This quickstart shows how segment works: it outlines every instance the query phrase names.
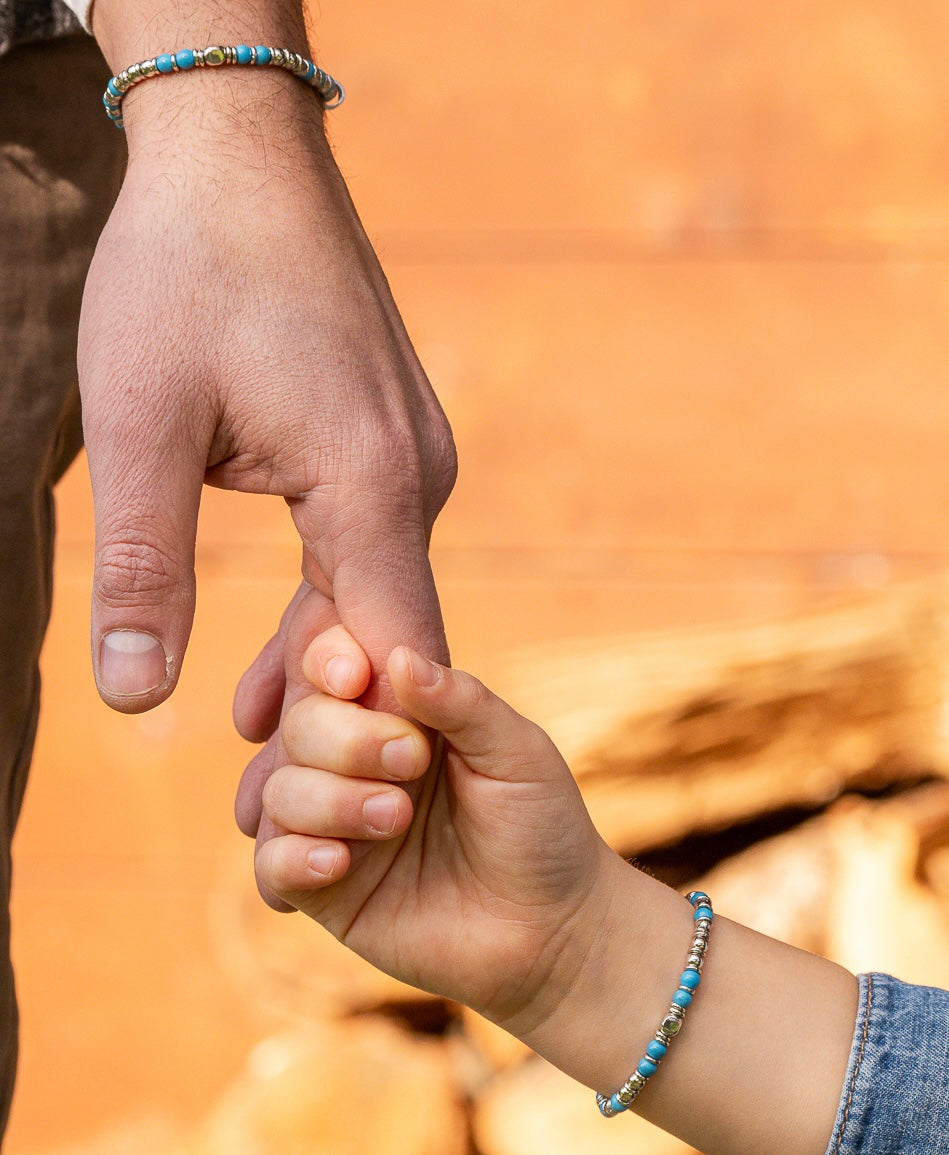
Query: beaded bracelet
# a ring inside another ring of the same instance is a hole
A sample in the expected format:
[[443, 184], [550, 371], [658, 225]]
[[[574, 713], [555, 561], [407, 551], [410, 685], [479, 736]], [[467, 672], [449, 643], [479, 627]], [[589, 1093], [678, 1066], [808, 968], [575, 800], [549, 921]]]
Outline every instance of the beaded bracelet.
[[606, 1117], [612, 1117], [627, 1110], [639, 1095], [664, 1058], [673, 1040], [680, 1032], [686, 1011], [701, 980], [701, 972], [708, 944], [713, 912], [709, 896], [702, 891], [693, 891], [686, 896], [693, 908], [694, 932], [685, 966], [667, 1012], [635, 1070], [613, 1095], [596, 1094], [596, 1100], [601, 1113]]
[[337, 108], [345, 98], [344, 89], [338, 82], [308, 59], [286, 49], [258, 45], [253, 47], [241, 44], [234, 46], [209, 46], [203, 49], [182, 49], [170, 54], [162, 54], [132, 65], [110, 79], [103, 100], [107, 115], [118, 128], [124, 128], [121, 105], [125, 94], [135, 85], [149, 78], [197, 68], [227, 65], [251, 65], [277, 67], [290, 72], [315, 89], [322, 100], [326, 109]]

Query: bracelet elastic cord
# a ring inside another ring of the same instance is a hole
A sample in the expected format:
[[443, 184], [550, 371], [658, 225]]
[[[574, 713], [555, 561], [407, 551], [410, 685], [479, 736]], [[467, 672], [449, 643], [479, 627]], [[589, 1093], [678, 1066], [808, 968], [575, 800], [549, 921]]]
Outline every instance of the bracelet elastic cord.
[[618, 1090], [611, 1095], [596, 1094], [596, 1100], [602, 1115], [610, 1117], [626, 1111], [642, 1091], [665, 1057], [672, 1042], [681, 1030], [685, 1014], [701, 981], [701, 971], [706, 954], [713, 915], [711, 901], [705, 892], [693, 891], [686, 896], [693, 908], [694, 932], [685, 966], [667, 1012], [635, 1070]]
[[150, 78], [198, 68], [228, 65], [243, 65], [281, 68], [295, 75], [317, 91], [326, 109], [337, 108], [345, 98], [344, 89], [339, 83], [308, 59], [289, 50], [261, 45], [252, 46], [241, 44], [234, 46], [209, 46], [203, 49], [182, 49], [170, 54], [162, 54], [132, 65], [111, 78], [102, 99], [108, 116], [117, 127], [124, 128], [122, 113], [122, 101], [127, 92], [135, 85]]

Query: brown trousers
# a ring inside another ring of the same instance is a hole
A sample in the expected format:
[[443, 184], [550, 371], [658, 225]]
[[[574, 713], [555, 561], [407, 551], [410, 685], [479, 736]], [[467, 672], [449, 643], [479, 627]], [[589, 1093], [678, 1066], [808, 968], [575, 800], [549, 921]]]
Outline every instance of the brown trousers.
[[117, 193], [125, 151], [122, 135], [105, 118], [100, 97], [110, 74], [93, 40], [84, 36], [18, 47], [0, 58], [0, 883], [4, 891], [0, 907], [0, 1135], [8, 1118], [17, 1057], [17, 1011], [9, 948], [10, 844], [22, 802], [36, 728], [39, 700], [38, 658], [50, 612], [53, 521], [52, 488], [81, 446], [80, 408], [76, 378], [76, 337], [82, 289], [92, 251]]

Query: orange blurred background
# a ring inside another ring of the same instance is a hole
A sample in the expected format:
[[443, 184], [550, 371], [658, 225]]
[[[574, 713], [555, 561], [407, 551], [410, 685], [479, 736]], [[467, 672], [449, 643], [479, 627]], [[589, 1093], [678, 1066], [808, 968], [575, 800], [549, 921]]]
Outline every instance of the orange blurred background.
[[[943, 0], [805, 0], [766, 7], [743, 0], [665, 5], [637, 1], [326, 3], [317, 21], [321, 61], [348, 86], [349, 101], [330, 121], [341, 165], [456, 435], [462, 469], [456, 492], [436, 529], [433, 555], [455, 660], [490, 681], [513, 648], [556, 639], [776, 616], [836, 595], [945, 569], [948, 548], [949, 154], [949, 9]], [[231, 688], [275, 625], [296, 584], [298, 553], [283, 503], [207, 492], [198, 547], [199, 607], [189, 656], [174, 700], [142, 718], [113, 715], [97, 700], [86, 654], [92, 535], [88, 482], [79, 462], [61, 489], [57, 600], [45, 658], [45, 712], [16, 853], [15, 950], [23, 1017], [22, 1071], [6, 1150], [12, 1155], [145, 1150], [137, 1134], [176, 1136], [202, 1119], [257, 1044], [292, 1021], [288, 1003], [256, 985], [236, 913], [252, 895], [251, 852], [230, 818], [235, 783], [250, 752], [231, 731]]]

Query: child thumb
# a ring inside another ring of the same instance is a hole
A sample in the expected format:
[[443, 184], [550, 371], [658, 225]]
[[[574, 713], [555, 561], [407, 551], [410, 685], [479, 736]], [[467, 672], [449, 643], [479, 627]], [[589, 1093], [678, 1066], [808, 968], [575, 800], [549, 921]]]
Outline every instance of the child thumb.
[[407, 647], [400, 647], [390, 655], [388, 670], [391, 684], [398, 701], [410, 716], [444, 735], [450, 747], [462, 757], [470, 769], [492, 778], [511, 781], [534, 780], [553, 752], [553, 745], [541, 729], [522, 716], [470, 674], [434, 663]]

